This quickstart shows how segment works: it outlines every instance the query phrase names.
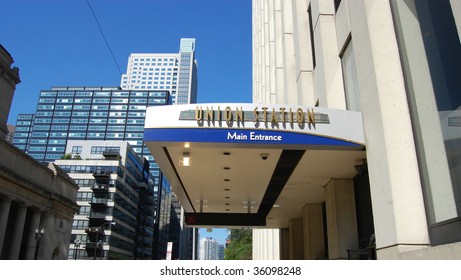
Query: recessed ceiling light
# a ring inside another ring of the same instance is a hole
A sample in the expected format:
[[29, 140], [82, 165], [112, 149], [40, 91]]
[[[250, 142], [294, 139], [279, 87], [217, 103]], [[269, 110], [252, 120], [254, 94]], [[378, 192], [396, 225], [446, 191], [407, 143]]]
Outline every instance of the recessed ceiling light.
[[227, 199], [230, 199], [230, 197], [228, 196], [224, 197]]
[[229, 179], [224, 179], [224, 181], [229, 182], [231, 180]]
[[179, 158], [179, 165], [182, 166], [189, 166], [191, 165], [191, 161], [190, 154], [189, 152], [183, 152], [183, 156]]
[[231, 204], [229, 203], [224, 204], [227, 205], [227, 206]]
[[230, 190], [229, 188], [227, 188], [223, 190], [227, 191], [231, 191]]
[[230, 167], [223, 167], [224, 170], [230, 170]]
[[225, 209], [225, 211], [230, 211], [230, 209]]
[[232, 154], [229, 152], [223, 152], [223, 155], [227, 155], [225, 156], [230, 155]]

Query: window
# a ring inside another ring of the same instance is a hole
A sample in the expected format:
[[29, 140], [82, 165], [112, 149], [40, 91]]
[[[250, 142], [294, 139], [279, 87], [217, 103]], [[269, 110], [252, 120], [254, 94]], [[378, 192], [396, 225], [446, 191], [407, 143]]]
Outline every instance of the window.
[[342, 0], [334, 0], [335, 13], [337, 11], [340, 5], [341, 1]]
[[90, 131], [87, 135], [88, 139], [89, 138], [104, 139], [105, 135], [105, 133], [90, 133]]
[[82, 146], [73, 146], [72, 149], [72, 154], [81, 154], [82, 152]]
[[343, 77], [346, 99], [346, 109], [354, 111], [361, 111], [361, 108], [359, 96], [357, 75], [355, 63], [353, 47], [352, 40], [349, 40], [346, 48], [341, 58]]
[[106, 151], [119, 152], [120, 152], [120, 147], [116, 146], [92, 146], [91, 149], [91, 154], [101, 154]]
[[[421, 180], [425, 194], [425, 205], [428, 218], [430, 236], [432, 245], [445, 244], [461, 240], [461, 166], [460, 162], [461, 146], [460, 127], [455, 120], [461, 116], [461, 96], [458, 91], [461, 86], [461, 70], [458, 65], [461, 60], [461, 47], [456, 24], [451, 6], [452, 1], [447, 0], [431, 1], [414, 0], [410, 1], [391, 0], [392, 10], [399, 44], [404, 44], [404, 47], [399, 48], [403, 69], [416, 144]], [[420, 20], [414, 24], [404, 19], [414, 17]]]

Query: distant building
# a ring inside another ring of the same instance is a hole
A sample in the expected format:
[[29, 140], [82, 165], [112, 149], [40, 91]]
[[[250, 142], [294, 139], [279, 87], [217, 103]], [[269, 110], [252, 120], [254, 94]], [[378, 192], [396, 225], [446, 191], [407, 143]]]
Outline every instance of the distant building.
[[77, 203], [80, 208], [74, 218], [70, 248], [68, 258], [73, 259], [156, 259], [154, 236], [156, 202], [154, 198], [154, 178], [149, 172], [147, 161], [139, 157], [126, 141], [91, 141], [69, 140], [67, 144], [66, 152], [78, 149], [79, 153], [74, 155], [69, 159], [58, 160], [54, 162], [70, 175], [78, 185]]
[[6, 123], [16, 85], [20, 82], [18, 67], [10, 68], [13, 60], [10, 54], [0, 45], [0, 104], [0, 220], [0, 259], [47, 259], [67, 259], [69, 240], [73, 216], [78, 208], [75, 202], [78, 188], [66, 173], [61, 170], [54, 164], [42, 165], [6, 141], [7, 127]]
[[6, 141], [9, 141], [7, 142], [12, 143], [15, 131], [15, 126], [8, 124], [7, 127], [8, 132], [6, 136]]
[[122, 75], [121, 82], [122, 89], [127, 90], [167, 90], [170, 92], [171, 104], [183, 104], [196, 103], [197, 99], [197, 64], [195, 58], [195, 38], [182, 38], [180, 44], [180, 49], [179, 53], [132, 53], [128, 59], [127, 72]]
[[218, 247], [218, 259], [220, 260], [224, 260], [225, 252], [225, 248], [224, 244], [219, 244]]
[[18, 148], [22, 150], [23, 151], [27, 151], [30, 143], [31, 133], [30, 129], [31, 131], [33, 124], [34, 118], [34, 114], [19, 114], [17, 117], [15, 128], [15, 133], [11, 142], [12, 143]]
[[201, 238], [199, 244], [198, 259], [201, 260], [219, 260], [219, 246], [218, 241], [210, 237], [205, 237], [207, 238]]

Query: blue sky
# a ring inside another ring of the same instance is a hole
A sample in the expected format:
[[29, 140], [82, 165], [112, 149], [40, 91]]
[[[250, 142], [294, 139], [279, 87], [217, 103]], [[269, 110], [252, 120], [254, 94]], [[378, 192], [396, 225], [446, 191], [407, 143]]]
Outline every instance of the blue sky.
[[[251, 60], [251, 0], [89, 0], [115, 58], [116, 63], [105, 43], [91, 10], [86, 0], [0, 0], [0, 10], [2, 14], [0, 30], [0, 42], [12, 56], [15, 62], [13, 66], [19, 67], [22, 82], [17, 86], [8, 122], [15, 125], [17, 114], [24, 113], [35, 113], [39, 92], [55, 86], [119, 86], [121, 77], [118, 67], [125, 74], [129, 53], [175, 53], [179, 51], [180, 38], [196, 38], [196, 58], [198, 62], [198, 103], [217, 102], [251, 102], [252, 79]], [[228, 233], [223, 229], [214, 229], [211, 234], [201, 230], [201, 237], [212, 236], [223, 244]]]
[[0, 11], [7, 11], [2, 14], [2, 25], [0, 29], [0, 42], [8, 51], [15, 61], [14, 66], [20, 67], [20, 77], [22, 81], [17, 87], [8, 122], [14, 124], [18, 113], [35, 113], [39, 92], [55, 86], [120, 86], [120, 76], [117, 63], [122, 73], [126, 72], [127, 61], [130, 53], [150, 52], [155, 53], [177, 53], [181, 36], [196, 38], [196, 56], [198, 63], [198, 102], [251, 102], [251, 0], [89, 0], [116, 60], [116, 64], [102, 37], [95, 19], [86, 0], [0, 0]]

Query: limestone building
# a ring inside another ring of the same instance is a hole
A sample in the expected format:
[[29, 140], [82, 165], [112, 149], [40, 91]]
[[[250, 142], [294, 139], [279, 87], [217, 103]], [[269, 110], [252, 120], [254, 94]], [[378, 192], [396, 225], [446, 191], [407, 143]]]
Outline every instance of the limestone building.
[[66, 173], [62, 171], [55, 165], [51, 163], [45, 166], [35, 160], [4, 140], [7, 127], [6, 123], [16, 84], [20, 83], [18, 67], [11, 68], [13, 60], [10, 54], [0, 44], [0, 156], [0, 259], [67, 259], [73, 215], [77, 211], [76, 196], [78, 188]]

